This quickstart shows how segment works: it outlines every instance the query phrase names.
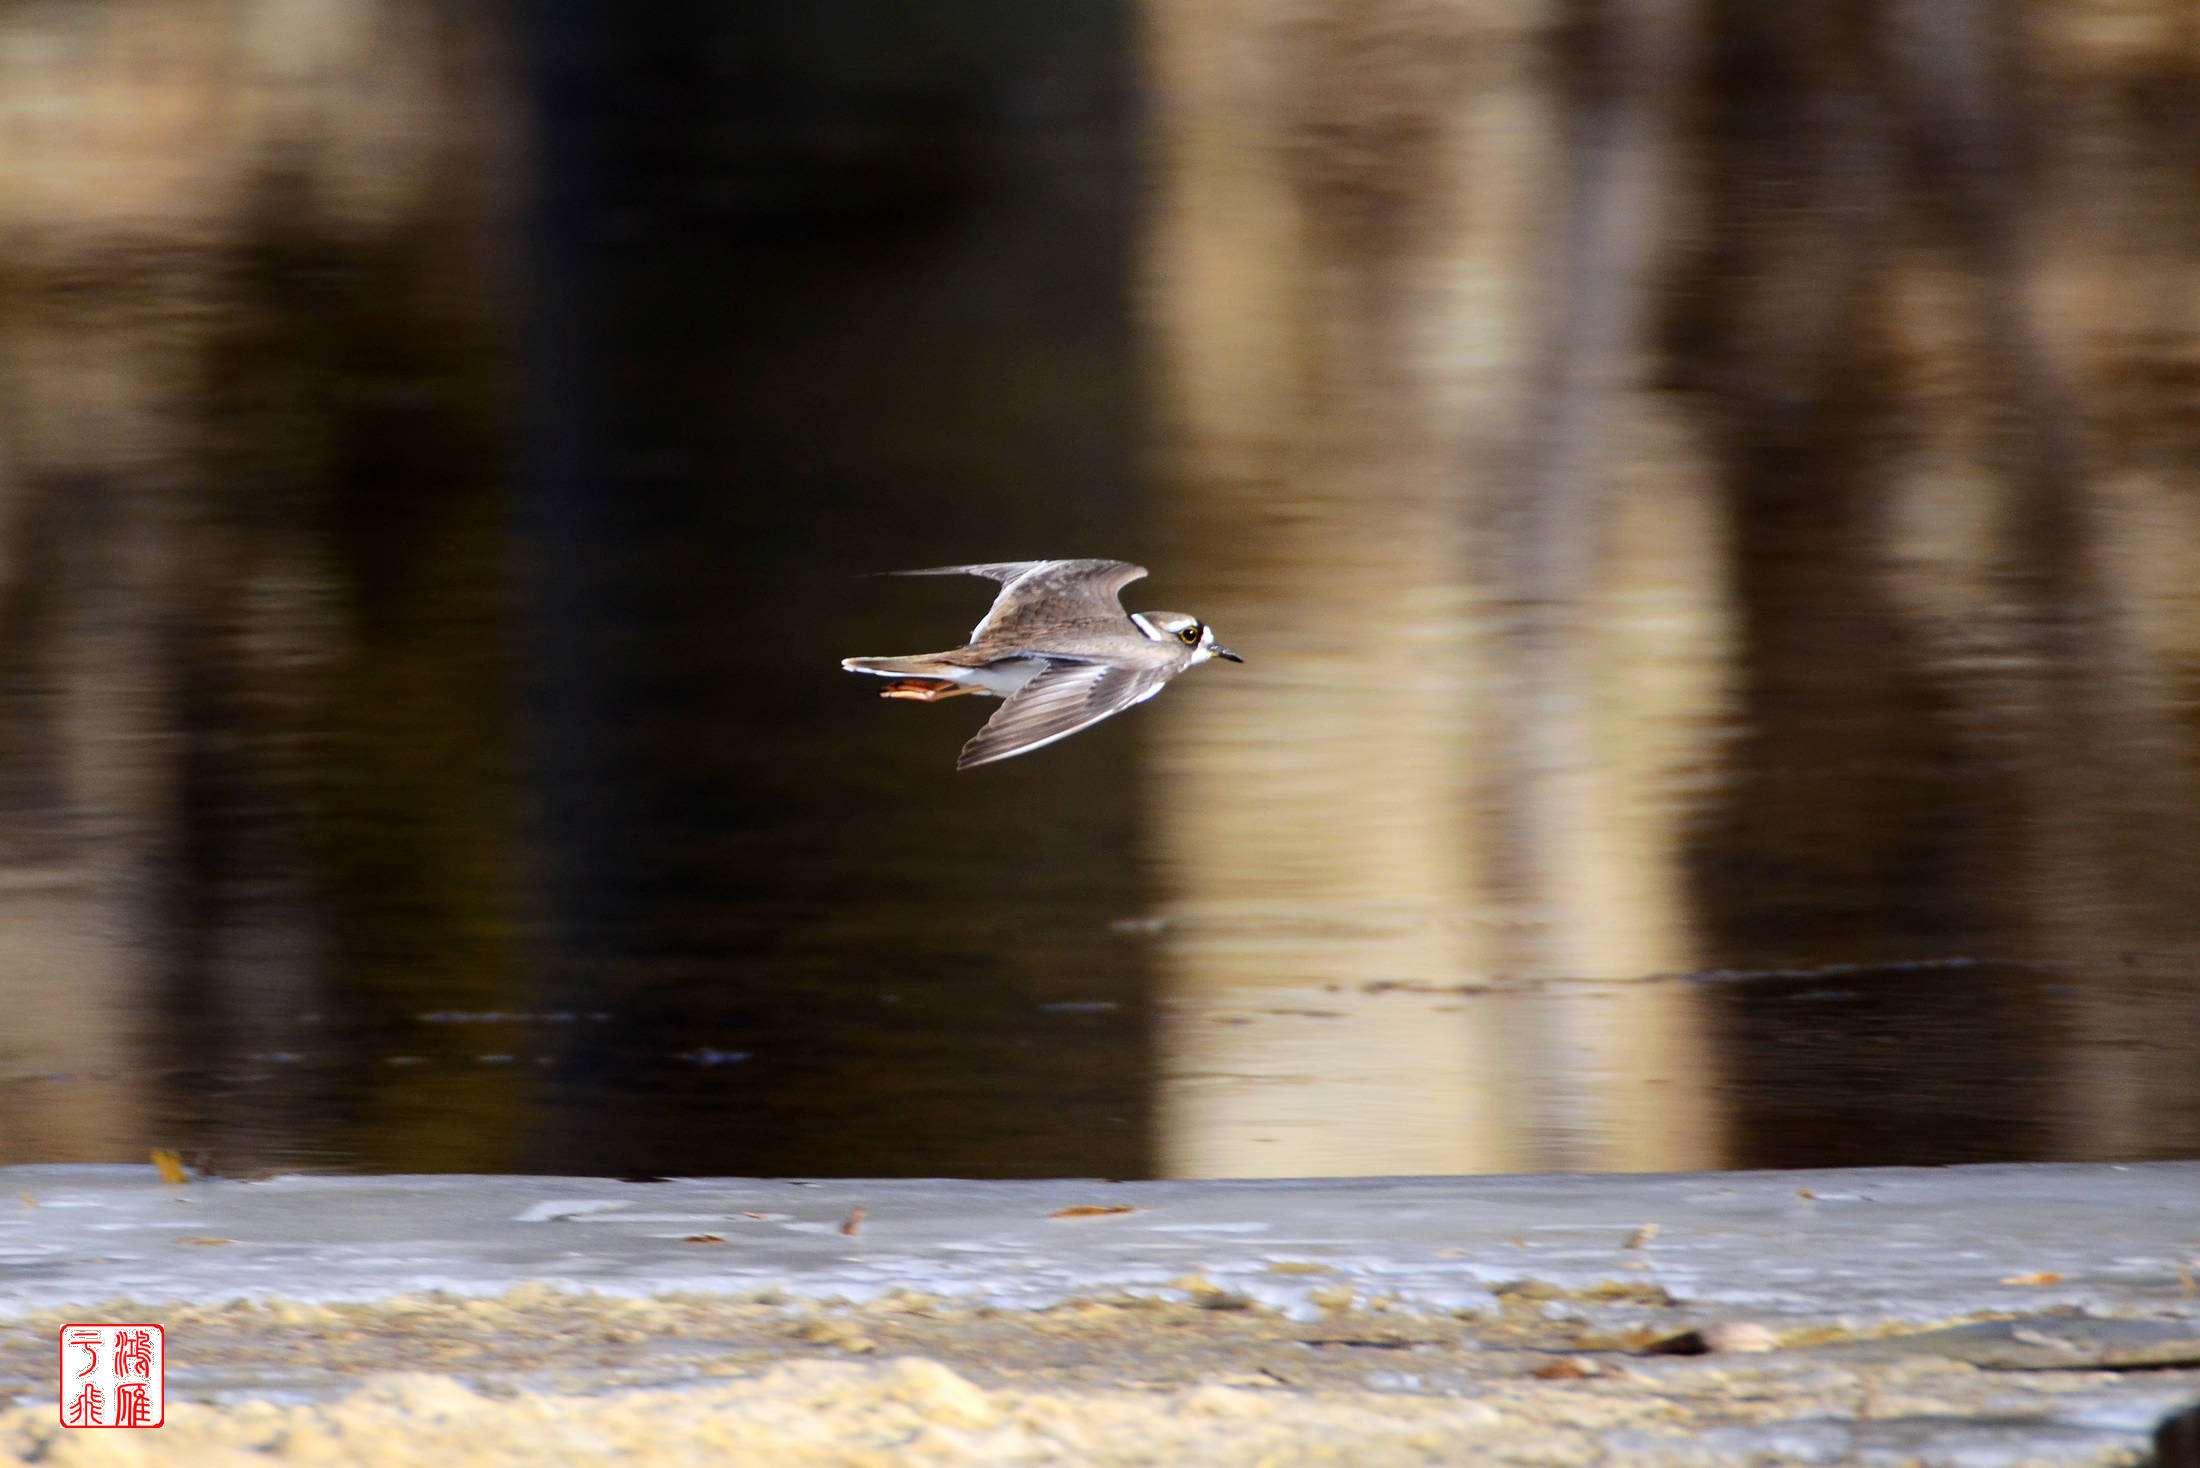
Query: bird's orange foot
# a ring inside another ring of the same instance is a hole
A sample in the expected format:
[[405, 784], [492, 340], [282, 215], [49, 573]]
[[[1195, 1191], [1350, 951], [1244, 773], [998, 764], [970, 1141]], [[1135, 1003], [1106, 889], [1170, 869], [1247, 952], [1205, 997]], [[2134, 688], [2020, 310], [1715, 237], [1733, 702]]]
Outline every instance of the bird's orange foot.
[[976, 690], [945, 680], [911, 680], [895, 682], [881, 692], [881, 698], [904, 699], [929, 702], [971, 693]]

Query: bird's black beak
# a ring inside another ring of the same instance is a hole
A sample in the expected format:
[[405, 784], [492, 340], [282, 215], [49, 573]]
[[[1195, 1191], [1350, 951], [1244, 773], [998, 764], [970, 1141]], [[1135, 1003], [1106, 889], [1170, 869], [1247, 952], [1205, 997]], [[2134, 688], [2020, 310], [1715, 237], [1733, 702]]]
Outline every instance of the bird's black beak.
[[1232, 651], [1219, 645], [1212, 645], [1210, 650], [1214, 656], [1226, 659], [1235, 663], [1244, 663], [1244, 658]]

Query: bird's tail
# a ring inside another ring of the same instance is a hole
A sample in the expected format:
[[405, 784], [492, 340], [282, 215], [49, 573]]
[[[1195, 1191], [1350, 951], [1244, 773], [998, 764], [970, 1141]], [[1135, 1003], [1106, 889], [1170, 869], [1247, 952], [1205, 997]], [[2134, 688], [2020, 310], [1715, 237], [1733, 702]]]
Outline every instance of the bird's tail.
[[931, 658], [918, 657], [851, 657], [842, 659], [841, 665], [846, 671], [884, 676], [911, 677], [939, 677], [937, 666]]

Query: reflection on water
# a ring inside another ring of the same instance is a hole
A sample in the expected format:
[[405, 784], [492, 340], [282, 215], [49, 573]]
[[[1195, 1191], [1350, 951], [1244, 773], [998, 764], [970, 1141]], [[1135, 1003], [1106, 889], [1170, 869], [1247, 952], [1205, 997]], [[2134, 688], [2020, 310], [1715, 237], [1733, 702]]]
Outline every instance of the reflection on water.
[[[2175, 0], [2039, 6], [2019, 75], [1962, 8], [1898, 7], [1829, 31], [1800, 10], [1597, 8], [1561, 44], [1529, 10], [1320, 5], [1255, 16], [1152, 6], [1136, 56], [1121, 6], [563, 7], [518, 23], [458, 0], [315, 6], [108, 0], [0, 16], [0, 993], [0, 1161], [128, 1157], [165, 1144], [225, 1167], [1122, 1176], [1715, 1167], [2190, 1155], [2200, 1148], [2199, 582], [2200, 56]], [[1248, 658], [1033, 757], [958, 778], [952, 753], [987, 709], [883, 703], [836, 668], [847, 652], [946, 643], [983, 609], [988, 585], [859, 579], [889, 567], [1049, 554], [1129, 556], [1155, 568], [1133, 604], [1196, 607]]]

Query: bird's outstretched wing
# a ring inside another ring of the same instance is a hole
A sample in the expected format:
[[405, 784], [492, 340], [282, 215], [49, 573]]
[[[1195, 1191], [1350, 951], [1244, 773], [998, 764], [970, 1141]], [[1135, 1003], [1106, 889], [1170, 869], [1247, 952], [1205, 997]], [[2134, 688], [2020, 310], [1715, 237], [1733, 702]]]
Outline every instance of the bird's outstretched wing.
[[1143, 567], [1114, 560], [1078, 559], [1039, 562], [1005, 583], [991, 608], [974, 628], [970, 640], [1013, 644], [1029, 634], [1042, 634], [1058, 646], [1062, 637], [1084, 631], [1124, 631], [1129, 618], [1118, 599], [1122, 588], [1148, 574]]
[[924, 576], [969, 575], [978, 576], [1004, 583], [1012, 581], [1034, 569], [1052, 563], [1043, 560], [999, 563], [984, 563], [903, 570], [875, 574], [899, 576]]
[[988, 636], [1013, 639], [1025, 630], [1043, 625], [1058, 630], [1104, 625], [1113, 628], [1128, 620], [1118, 598], [1123, 587], [1148, 575], [1145, 568], [1126, 562], [1102, 559], [1062, 559], [997, 563], [980, 563], [896, 571], [883, 574], [903, 576], [975, 575], [1003, 583], [992, 607], [974, 628], [970, 640], [974, 643]]
[[1050, 660], [1050, 666], [1008, 699], [959, 753], [957, 769], [966, 769], [1022, 754], [1056, 742], [1157, 694], [1169, 679], [1160, 668], [1128, 668], [1108, 663]]

